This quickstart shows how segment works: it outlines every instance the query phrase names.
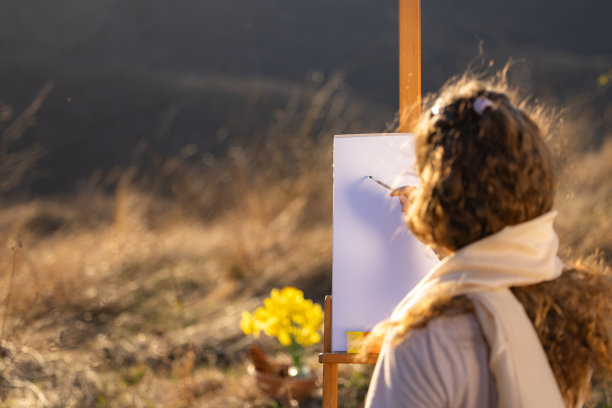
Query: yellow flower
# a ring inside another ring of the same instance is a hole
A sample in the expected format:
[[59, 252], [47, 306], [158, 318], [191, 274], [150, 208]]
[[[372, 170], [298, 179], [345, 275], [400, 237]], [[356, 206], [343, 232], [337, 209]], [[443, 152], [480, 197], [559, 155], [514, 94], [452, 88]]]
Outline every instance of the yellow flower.
[[321, 306], [317, 304], [315, 304], [305, 312], [306, 325], [313, 327], [318, 329], [321, 325], [323, 320], [323, 312]]
[[309, 336], [308, 341], [309, 345], [315, 344], [319, 342], [321, 339], [321, 337], [319, 333], [315, 331], [314, 331], [309, 334]]
[[282, 346], [291, 346], [296, 350], [301, 347], [294, 348], [294, 346], [308, 346], [318, 342], [322, 339], [319, 333], [322, 327], [323, 314], [321, 306], [312, 302], [312, 300], [305, 299], [302, 291], [293, 287], [286, 287], [282, 289], [271, 289], [270, 297], [264, 300], [264, 305], [257, 308], [252, 316], [248, 311], [243, 312], [240, 326], [244, 334], [258, 336], [261, 331], [270, 336], [276, 337]]
[[612, 70], [610, 70], [598, 76], [597, 80], [599, 87], [603, 87], [611, 83], [612, 81]]
[[290, 346], [292, 342], [291, 337], [286, 329], [279, 329], [277, 336], [276, 336], [281, 344], [284, 346]]
[[300, 290], [293, 287], [286, 287], [282, 289], [281, 293], [281, 297], [287, 300], [287, 302], [298, 304], [304, 301], [303, 292]]
[[241, 322], [240, 323], [240, 327], [245, 334], [248, 335], [254, 334], [254, 322], [251, 314], [247, 311], [243, 311], [242, 314]]
[[278, 335], [279, 327], [279, 322], [277, 318], [273, 317], [270, 317], [264, 324], [263, 321], [261, 326], [263, 331], [268, 335], [273, 337]]
[[264, 308], [264, 307], [260, 307], [255, 310], [253, 317], [256, 322], [259, 323], [267, 321], [269, 319], [270, 315], [269, 311]]

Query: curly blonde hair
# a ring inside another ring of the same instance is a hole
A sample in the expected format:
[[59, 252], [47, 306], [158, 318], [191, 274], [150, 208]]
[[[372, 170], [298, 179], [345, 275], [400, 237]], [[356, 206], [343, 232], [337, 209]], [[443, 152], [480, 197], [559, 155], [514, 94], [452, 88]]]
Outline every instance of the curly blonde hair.
[[[415, 139], [416, 169], [421, 176], [421, 183], [408, 216], [408, 224], [414, 234], [422, 240], [453, 251], [496, 232], [507, 226], [524, 222], [543, 214], [552, 208], [555, 185], [551, 157], [536, 123], [526, 114], [512, 104], [500, 87], [465, 79], [448, 86], [419, 124]], [[481, 116], [472, 108], [477, 97], [485, 97], [493, 102], [493, 106], [485, 110]]]
[[[415, 137], [416, 169], [420, 176], [420, 186], [413, 194], [413, 201], [407, 213], [407, 223], [412, 232], [424, 242], [444, 252], [452, 252], [509, 226], [525, 222], [552, 210], [555, 189], [555, 181], [551, 156], [536, 120], [547, 127], [549, 123], [541, 108], [512, 103], [506, 80], [477, 80], [465, 76], [447, 84], [439, 96], [423, 114]], [[511, 288], [524, 307], [537, 332], [566, 403], [574, 406], [589, 394], [590, 378], [608, 380], [612, 371], [612, 283], [608, 269], [580, 264], [566, 268], [559, 279], [534, 285]], [[410, 335], [410, 330], [425, 327], [430, 320], [442, 314], [471, 312], [473, 308], [467, 297], [441, 293], [412, 310], [399, 322], [386, 321], [374, 328], [363, 350], [377, 348], [388, 334], [396, 343]], [[481, 115], [474, 110], [474, 101], [479, 97], [485, 97], [493, 103]]]

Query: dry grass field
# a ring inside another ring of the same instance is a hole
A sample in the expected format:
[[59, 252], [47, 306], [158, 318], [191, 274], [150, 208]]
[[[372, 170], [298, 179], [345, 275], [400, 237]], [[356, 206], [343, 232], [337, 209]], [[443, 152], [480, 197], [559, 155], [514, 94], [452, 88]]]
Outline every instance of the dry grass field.
[[[295, 98], [266, 129], [260, 130], [247, 142], [235, 142], [225, 157], [201, 156], [188, 146], [176, 156], [161, 160], [152, 151], [145, 155], [147, 165], [89, 177], [74, 194], [27, 200], [3, 201], [0, 210], [0, 339], [0, 407], [274, 407], [279, 405], [258, 392], [246, 371], [246, 349], [253, 340], [244, 336], [238, 326], [241, 311], [254, 309], [274, 286], [294, 285], [319, 303], [331, 289], [332, 219], [331, 135], [359, 130], [356, 123], [368, 114], [336, 96], [337, 84], [327, 83], [313, 96]], [[557, 223], [564, 254], [573, 258], [594, 254], [609, 264], [612, 260], [612, 182], [612, 135], [602, 147], [588, 152], [576, 142], [560, 162], [560, 188], [556, 204], [561, 214]], [[368, 367], [342, 367], [340, 385], [340, 407], [360, 407], [369, 379]], [[589, 124], [574, 122], [570, 133], [590, 132]], [[321, 347], [311, 347], [310, 366], [320, 372], [316, 356]], [[276, 350], [273, 342], [261, 339], [261, 346], [272, 354]], [[309, 404], [320, 405], [320, 395]]]

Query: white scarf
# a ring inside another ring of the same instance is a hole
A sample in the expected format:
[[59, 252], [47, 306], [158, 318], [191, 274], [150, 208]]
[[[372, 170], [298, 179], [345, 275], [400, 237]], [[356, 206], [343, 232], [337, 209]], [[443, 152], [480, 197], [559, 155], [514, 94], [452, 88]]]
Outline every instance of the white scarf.
[[474, 305], [477, 319], [490, 347], [489, 367], [496, 380], [500, 408], [521, 408], [561, 407], [565, 405], [551, 368], [536, 332], [522, 305], [514, 296], [509, 288], [513, 286], [524, 286], [554, 279], [561, 274], [562, 264], [557, 255], [558, 239], [552, 225], [557, 212], [551, 211], [537, 218], [521, 224], [507, 227], [496, 233], [463, 248], [446, 258], [436, 267], [430, 271], [400, 303], [392, 314], [391, 320], [398, 320], [416, 303], [447, 288], [452, 291], [452, 295], [466, 294]]

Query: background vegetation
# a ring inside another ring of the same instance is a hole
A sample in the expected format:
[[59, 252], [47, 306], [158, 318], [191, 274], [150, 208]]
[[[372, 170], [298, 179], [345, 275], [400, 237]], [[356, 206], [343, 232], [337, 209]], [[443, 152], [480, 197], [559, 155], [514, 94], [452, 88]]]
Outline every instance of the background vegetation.
[[[245, 369], [246, 350], [251, 341], [239, 331], [240, 311], [256, 307], [273, 287], [293, 284], [319, 303], [331, 289], [331, 135], [380, 131], [393, 128], [397, 82], [395, 2], [325, 1], [292, 4], [270, 0], [257, 3], [181, 1], [170, 7], [162, 2], [96, 0], [83, 5], [34, 1], [5, 3], [0, 19], [0, 291], [0, 407], [270, 407], [276, 405], [255, 389]], [[488, 1], [457, 1], [423, 2], [423, 88], [430, 92], [468, 65], [494, 69], [510, 57], [518, 58], [510, 79], [525, 92], [559, 110], [562, 118], [549, 142], [559, 164], [558, 230], [566, 258], [594, 256], [608, 264], [612, 261], [611, 213], [612, 209], [612, 45], [606, 20], [610, 3], [601, 0], [588, 7], [570, 2], [512, 2], [501, 17]], [[340, 406], [360, 407], [369, 379], [368, 367], [341, 367]], [[308, 363], [318, 370], [316, 346]], [[261, 345], [272, 354], [276, 348], [263, 338]], [[485, 51], [477, 53], [482, 39]]]

